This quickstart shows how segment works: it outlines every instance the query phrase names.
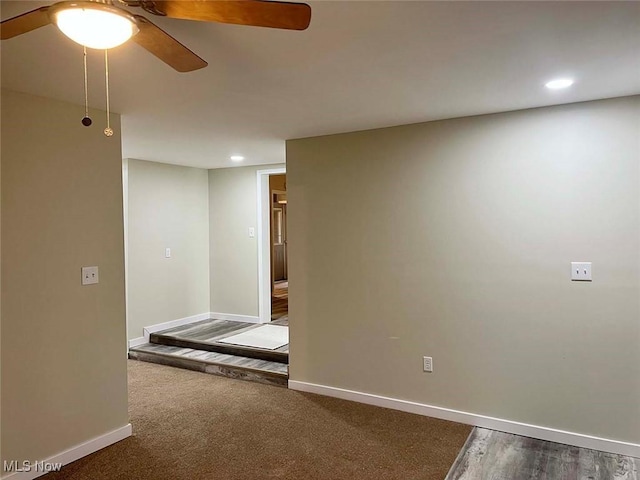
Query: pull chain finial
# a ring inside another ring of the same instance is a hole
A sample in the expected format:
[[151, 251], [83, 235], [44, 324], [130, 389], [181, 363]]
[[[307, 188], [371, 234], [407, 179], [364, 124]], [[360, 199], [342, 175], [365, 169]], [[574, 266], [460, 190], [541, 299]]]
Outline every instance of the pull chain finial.
[[87, 127], [91, 125], [93, 120], [89, 117], [88, 104], [88, 86], [87, 63], [87, 54], [86, 45], [83, 48], [83, 54], [84, 76], [84, 83], [85, 105], [85, 114], [82, 120], [82, 124]]
[[104, 130], [105, 136], [110, 137], [114, 134], [113, 130], [110, 126], [110, 115], [109, 92], [109, 81], [108, 58], [108, 51], [109, 50], [105, 49], [105, 75], [106, 97], [106, 108], [107, 122], [107, 126]]

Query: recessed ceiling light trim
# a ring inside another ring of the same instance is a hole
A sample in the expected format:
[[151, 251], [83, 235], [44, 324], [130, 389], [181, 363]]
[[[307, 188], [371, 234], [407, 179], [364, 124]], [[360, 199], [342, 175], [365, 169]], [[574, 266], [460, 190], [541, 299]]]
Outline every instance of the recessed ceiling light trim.
[[244, 156], [238, 155], [232, 155], [230, 158], [232, 161], [237, 162], [243, 161], [245, 158]]
[[546, 88], [553, 90], [555, 90], [567, 88], [574, 84], [574, 80], [570, 78], [559, 78], [550, 81], [545, 84]]
[[65, 35], [77, 43], [93, 49], [108, 49], [116, 47], [124, 43], [139, 31], [135, 18], [126, 11], [108, 4], [86, 1], [66, 2], [60, 2], [50, 7], [50, 18]]

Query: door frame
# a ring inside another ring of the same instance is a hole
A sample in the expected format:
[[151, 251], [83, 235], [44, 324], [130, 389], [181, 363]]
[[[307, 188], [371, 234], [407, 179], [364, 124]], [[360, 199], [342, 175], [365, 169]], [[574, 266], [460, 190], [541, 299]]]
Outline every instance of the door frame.
[[256, 170], [257, 190], [257, 227], [258, 249], [258, 288], [259, 318], [260, 323], [267, 323], [271, 322], [271, 283], [270, 218], [271, 213], [269, 183], [269, 175], [286, 174], [286, 166], [276, 168], [260, 170]]

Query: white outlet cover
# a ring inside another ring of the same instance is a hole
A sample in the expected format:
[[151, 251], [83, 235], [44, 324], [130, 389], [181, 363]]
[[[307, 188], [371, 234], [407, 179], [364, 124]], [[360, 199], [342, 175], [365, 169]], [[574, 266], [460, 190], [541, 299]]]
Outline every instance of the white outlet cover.
[[99, 283], [99, 272], [97, 266], [91, 266], [87, 267], [82, 267], [81, 271], [82, 277], [82, 285], [86, 285], [97, 284]]
[[429, 373], [433, 372], [433, 361], [432, 357], [423, 356], [423, 371], [425, 372], [429, 372]]
[[592, 281], [592, 262], [571, 262], [571, 281]]

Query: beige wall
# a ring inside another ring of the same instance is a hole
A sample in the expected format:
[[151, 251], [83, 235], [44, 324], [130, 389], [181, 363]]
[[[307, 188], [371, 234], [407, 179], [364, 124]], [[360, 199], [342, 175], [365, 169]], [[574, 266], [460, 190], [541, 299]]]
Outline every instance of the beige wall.
[[[58, 101], [2, 90], [2, 175], [2, 243], [2, 347], [2, 427], [2, 460], [41, 460], [128, 424], [127, 403], [126, 350], [120, 126], [119, 116], [112, 115], [111, 123], [116, 134], [108, 139], [102, 133], [103, 112], [93, 111], [94, 127], [86, 128], [80, 124], [84, 108]], [[81, 286], [81, 266], [99, 265], [99, 285]]]
[[[209, 248], [208, 175], [207, 170], [130, 159], [126, 161], [128, 168], [127, 248], [128, 264], [128, 327], [130, 339], [143, 336], [143, 327], [190, 316], [209, 312]], [[165, 258], [166, 247], [171, 248], [171, 258]]]
[[[287, 177], [289, 202], [291, 379], [370, 393], [627, 442], [640, 443], [640, 96], [291, 141], [287, 142]], [[570, 282], [570, 261], [593, 261], [593, 283]], [[422, 355], [434, 356], [434, 374], [422, 373]]]
[[[211, 312], [250, 316], [258, 316], [258, 273], [257, 234], [257, 179], [256, 172], [260, 170], [281, 167], [283, 165], [244, 167], [209, 170], [210, 249]], [[249, 238], [248, 231], [249, 227], [256, 228], [256, 238]]]

